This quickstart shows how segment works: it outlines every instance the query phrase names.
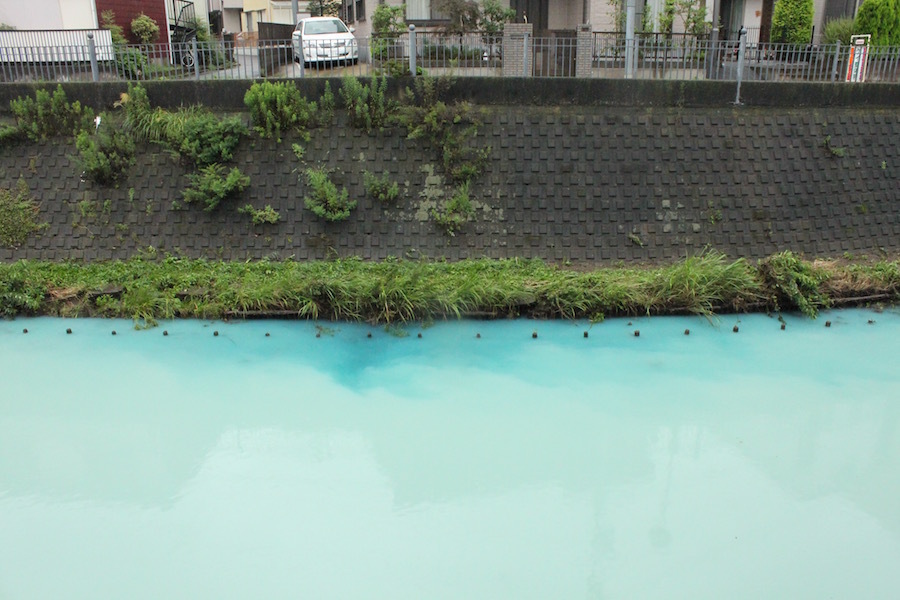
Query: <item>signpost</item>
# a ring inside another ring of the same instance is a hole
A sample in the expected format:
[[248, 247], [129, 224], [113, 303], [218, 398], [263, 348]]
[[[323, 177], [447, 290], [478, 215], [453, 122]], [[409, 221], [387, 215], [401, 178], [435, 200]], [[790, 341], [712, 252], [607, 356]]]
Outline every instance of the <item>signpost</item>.
[[871, 35], [853, 35], [851, 38], [851, 43], [846, 81], [851, 82], [864, 82], [866, 74], [867, 61], [869, 50], [869, 43]]

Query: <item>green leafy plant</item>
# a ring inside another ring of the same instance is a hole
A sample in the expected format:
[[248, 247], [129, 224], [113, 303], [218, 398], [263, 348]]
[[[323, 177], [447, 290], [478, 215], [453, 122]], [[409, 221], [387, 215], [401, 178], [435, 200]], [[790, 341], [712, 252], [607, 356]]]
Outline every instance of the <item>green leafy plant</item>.
[[323, 168], [311, 168], [306, 170], [306, 179], [309, 190], [304, 199], [305, 206], [315, 214], [329, 221], [338, 221], [347, 219], [352, 211], [357, 205], [357, 201], [348, 199], [350, 193], [345, 189], [338, 190], [337, 186], [332, 182], [328, 171]]
[[779, 0], [775, 4], [772, 17], [771, 36], [771, 41], [776, 43], [809, 44], [811, 40], [813, 21], [813, 0]]
[[252, 205], [248, 204], [237, 209], [239, 213], [250, 216], [253, 225], [274, 224], [278, 223], [280, 219], [280, 214], [271, 205], [267, 205], [262, 209], [255, 209]]
[[303, 131], [308, 127], [316, 112], [316, 103], [308, 101], [299, 91], [293, 83], [287, 82], [274, 83], [270, 82], [257, 82], [245, 93], [244, 102], [249, 109], [254, 126], [261, 136], [280, 138], [283, 132], [290, 130]]
[[443, 229], [446, 233], [452, 236], [457, 232], [474, 216], [475, 212], [469, 196], [469, 183], [467, 182], [460, 186], [451, 198], [447, 200], [438, 208], [432, 210], [432, 217], [437, 225]]
[[391, 181], [388, 173], [384, 173], [379, 176], [368, 171], [364, 171], [364, 185], [367, 195], [376, 200], [384, 204], [389, 204], [395, 202], [399, 195], [399, 185], [395, 182]]
[[120, 77], [131, 80], [141, 78], [147, 71], [149, 63], [147, 56], [140, 50], [136, 48], [121, 46], [114, 49], [115, 62], [116, 72]]
[[76, 138], [76, 147], [79, 153], [78, 161], [86, 178], [101, 184], [111, 184], [120, 179], [135, 162], [135, 144], [131, 136], [120, 128], [107, 125], [94, 132], [81, 131]]
[[151, 44], [157, 41], [160, 35], [160, 28], [154, 19], [141, 12], [138, 17], [134, 18], [131, 22], [131, 29], [132, 33], [139, 42], [143, 44]]
[[202, 168], [199, 172], [189, 176], [190, 184], [183, 192], [183, 200], [189, 204], [194, 203], [203, 204], [206, 211], [212, 211], [224, 200], [241, 192], [249, 185], [250, 179], [237, 168], [232, 169], [226, 173], [225, 167], [219, 164], [212, 164]]
[[14, 248], [23, 244], [30, 235], [47, 227], [47, 223], [40, 223], [37, 218], [38, 214], [38, 207], [24, 179], [19, 178], [15, 189], [0, 188], [0, 244], [6, 247]]
[[347, 110], [351, 125], [369, 132], [383, 128], [388, 122], [390, 116], [395, 107], [395, 103], [386, 97], [387, 79], [383, 75], [379, 77], [372, 77], [368, 85], [364, 85], [354, 76], [344, 76], [340, 92], [344, 105]]
[[318, 103], [318, 107], [315, 111], [314, 120], [317, 126], [324, 127], [330, 126], [334, 118], [335, 110], [336, 106], [335, 97], [331, 89], [330, 82], [326, 81], [323, 93]]
[[47, 90], [41, 89], [36, 90], [34, 98], [26, 97], [11, 101], [10, 108], [16, 119], [18, 127], [29, 139], [37, 141], [60, 135], [74, 135], [83, 130], [93, 128], [94, 112], [88, 107], [84, 107], [77, 101], [69, 103], [66, 94], [61, 85], [51, 94]]
[[900, 46], [900, 0], [865, 0], [857, 11], [855, 33], [872, 35], [871, 44], [875, 46]]
[[6, 124], [0, 124], [0, 147], [2, 147], [14, 145], [25, 139], [25, 134], [18, 126]]

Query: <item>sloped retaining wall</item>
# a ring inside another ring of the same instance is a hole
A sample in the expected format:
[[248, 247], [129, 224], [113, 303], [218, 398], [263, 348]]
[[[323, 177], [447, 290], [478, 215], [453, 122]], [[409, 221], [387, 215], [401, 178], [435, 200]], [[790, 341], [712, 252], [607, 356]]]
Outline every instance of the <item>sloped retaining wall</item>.
[[[807, 110], [728, 108], [490, 107], [478, 143], [492, 148], [488, 169], [472, 188], [478, 217], [452, 238], [435, 227], [427, 212], [447, 189], [441, 182], [438, 156], [423, 143], [406, 140], [404, 130], [388, 130], [372, 136], [341, 125], [313, 132], [305, 154], [307, 165], [333, 168], [335, 181], [361, 202], [347, 222], [325, 223], [303, 208], [304, 185], [298, 178], [303, 167], [291, 152], [290, 141], [244, 141], [234, 163], [251, 177], [251, 186], [239, 200], [229, 200], [215, 212], [171, 209], [187, 183], [185, 167], [156, 146], [146, 147], [128, 178], [115, 189], [80, 181], [71, 140], [0, 149], [0, 187], [12, 187], [22, 176], [40, 203], [40, 217], [50, 226], [20, 249], [0, 249], [2, 262], [23, 258], [96, 260], [127, 257], [149, 249], [187, 256], [234, 259], [289, 258], [305, 260], [347, 255], [379, 260], [392, 256], [458, 259], [470, 257], [538, 257], [553, 261], [591, 263], [672, 260], [710, 247], [736, 257], [760, 257], [786, 249], [813, 255], [900, 253], [900, 110], [828, 108]], [[363, 171], [386, 172], [402, 185], [399, 205], [385, 208], [364, 197]], [[235, 208], [249, 202], [258, 208], [270, 203], [283, 217], [277, 225], [252, 226]]]

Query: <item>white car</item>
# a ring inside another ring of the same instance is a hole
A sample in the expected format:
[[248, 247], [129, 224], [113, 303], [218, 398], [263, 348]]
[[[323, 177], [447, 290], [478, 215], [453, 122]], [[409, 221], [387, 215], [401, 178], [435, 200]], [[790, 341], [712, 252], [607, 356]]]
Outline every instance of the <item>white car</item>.
[[[292, 35], [292, 41], [294, 60], [302, 61], [306, 64], [319, 63], [357, 63], [359, 54], [357, 41], [353, 35], [353, 29], [347, 27], [340, 19], [332, 17], [312, 17], [303, 19], [298, 22]], [[301, 52], [300, 44], [301, 36], [303, 47]]]

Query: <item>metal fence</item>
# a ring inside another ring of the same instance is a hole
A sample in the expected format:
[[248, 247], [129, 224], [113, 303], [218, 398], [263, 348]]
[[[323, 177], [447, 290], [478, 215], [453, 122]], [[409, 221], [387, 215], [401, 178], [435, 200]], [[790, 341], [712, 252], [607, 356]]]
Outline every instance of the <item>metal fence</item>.
[[[353, 43], [307, 40], [316, 50], [305, 63], [298, 60], [299, 53], [290, 40], [265, 40], [252, 44], [221, 41], [118, 46], [96, 43], [73, 46], [34, 46], [0, 47], [0, 81], [91, 81], [191, 79], [203, 80], [389, 75], [394, 77], [423, 72], [435, 75], [569, 77], [621, 78], [687, 80], [707, 79], [756, 81], [844, 81], [848, 70], [850, 47], [845, 45], [803, 45], [745, 43], [744, 61], [738, 62], [739, 42], [729, 40], [713, 43], [705, 36], [649, 34], [637, 34], [629, 46], [623, 32], [593, 33], [586, 46], [575, 36], [524, 37], [524, 61], [521, 37], [517, 43], [518, 57], [504, 57], [505, 42], [501, 36], [476, 33], [453, 35], [425, 31], [389, 38], [356, 39]], [[869, 49], [866, 82], [900, 82], [900, 47]], [[518, 60], [522, 66], [504, 69], [504, 60]]]

